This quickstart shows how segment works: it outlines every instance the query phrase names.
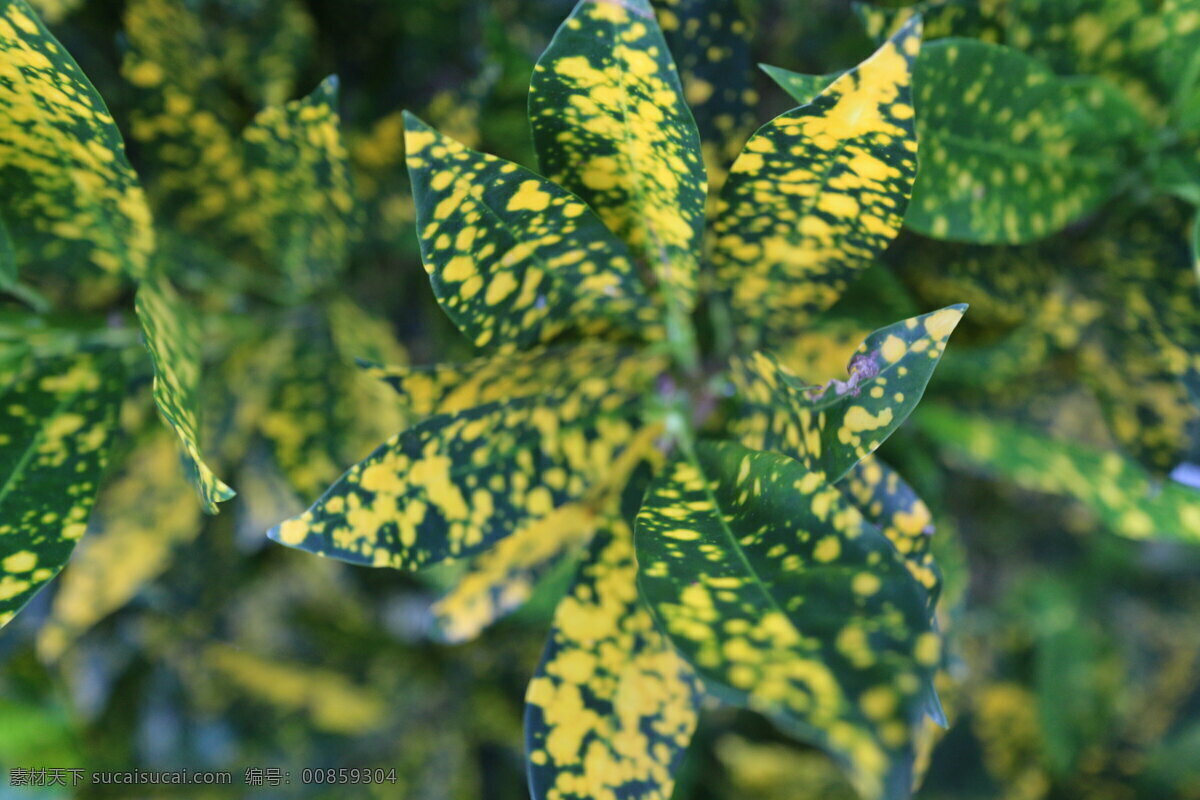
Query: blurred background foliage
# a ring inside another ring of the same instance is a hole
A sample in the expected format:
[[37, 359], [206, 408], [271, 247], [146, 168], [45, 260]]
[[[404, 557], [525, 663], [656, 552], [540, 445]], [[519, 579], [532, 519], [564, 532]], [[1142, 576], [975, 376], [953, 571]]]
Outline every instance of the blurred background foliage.
[[[410, 109], [467, 145], [534, 166], [524, 105], [531, 66], [573, 3], [568, 0], [128, 0], [43, 0], [34, 4], [107, 101], [149, 195], [171, 275], [203, 315], [205, 447], [218, 472], [241, 494], [207, 517], [181, 473], [174, 443], [152, 417], [148, 369], [133, 370], [118, 446], [87, 533], [65, 572], [0, 634], [0, 765], [200, 770], [283, 767], [293, 782], [263, 796], [345, 797], [348, 790], [298, 786], [302, 767], [396, 767], [398, 780], [361, 794], [432, 800], [524, 798], [521, 701], [567, 570], [544, 579], [529, 604], [467, 645], [439, 645], [428, 609], [454, 576], [359, 569], [270, 544], [262, 532], [301, 510], [346, 467], [404, 424], [387, 388], [357, 371], [352, 358], [419, 363], [467, 358], [472, 351], [436, 307], [418, 256], [403, 156], [401, 109]], [[840, 374], [862, 334], [893, 319], [965, 299], [973, 306], [913, 422], [887, 442], [883, 454], [919, 491], [937, 515], [936, 550], [947, 580], [942, 606], [952, 654], [941, 689], [953, 724], [933, 752], [921, 798], [1035, 800], [1042, 798], [1200, 798], [1200, 550], [1163, 530], [1200, 507], [1163, 475], [1195, 454], [1196, 400], [1160, 374], [1173, 372], [1124, 308], [1144, 301], [1194, 326], [1195, 283], [1184, 199], [1134, 191], [1037, 243], [997, 247], [937, 242], [909, 232], [788, 355], [794, 368], [817, 383]], [[873, 48], [848, 3], [831, 0], [726, 0], [711, 47], [732, 49], [719, 58], [678, 53], [714, 183], [752, 129], [795, 104], [761, 72], [737, 85], [738, 67], [761, 61], [816, 76], [847, 68]], [[705, 715], [674, 795], [681, 800], [851, 798], [854, 794], [825, 756], [786, 739], [756, 714], [721, 708]], [[306, 186], [256, 186], [255, 130], [277, 125], [279, 105], [318, 88], [337, 92], [349, 175], [320, 174], [324, 206], [300, 210], [291, 228], [260, 225], [273, 191], [303, 194]], [[68, 294], [79, 319], [109, 311], [125, 289], [102, 276]], [[1170, 277], [1164, 294], [1131, 301], [1127, 281], [1158, 269]], [[1149, 531], [1136, 515], [1129, 481], [1142, 480], [1156, 511]], [[1022, 429], [979, 428], [973, 411], [1007, 418]], [[236, 796], [240, 791], [182, 787], [173, 796]], [[56, 791], [0, 788], [0, 797], [52, 796]], [[687, 0], [659, 8], [687, 22]], [[1083, 450], [1061, 454], [1053, 437], [1070, 439]], [[1088, 485], [1103, 470], [1132, 478]], [[704, 17], [688, 35], [704, 43]], [[1075, 463], [1085, 485], [1064, 478]]]

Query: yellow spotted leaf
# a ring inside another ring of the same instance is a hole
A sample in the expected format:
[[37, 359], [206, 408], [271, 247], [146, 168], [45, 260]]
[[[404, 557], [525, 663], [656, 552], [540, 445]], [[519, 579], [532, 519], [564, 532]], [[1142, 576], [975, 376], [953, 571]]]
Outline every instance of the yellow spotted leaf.
[[917, 110], [922, 151], [921, 170], [904, 223], [934, 238], [990, 244], [1028, 242], [1055, 232], [1097, 208], [1112, 193], [1129, 157], [1126, 151], [1144, 134], [1144, 122], [1118, 89], [1097, 78], [1060, 78], [1038, 61], [1009, 47], [964, 39], [947, 39], [928, 45], [917, 66]]
[[431, 129], [411, 114], [405, 116], [407, 161], [413, 187], [422, 257], [438, 302], [467, 338], [477, 346], [512, 350], [544, 342], [571, 328], [593, 335], [612, 328], [652, 337], [658, 318], [624, 245], [613, 237], [581, 198], [511, 162], [469, 149]]
[[110, 438], [124, 384], [120, 361], [114, 355], [83, 354], [36, 363], [33, 370], [5, 388], [0, 396], [3, 413], [0, 428], [0, 627], [9, 622], [34, 594], [60, 571], [85, 531], [109, 450]]
[[917, 170], [917, 146], [911, 86], [913, 64], [920, 47], [920, 21], [912, 21], [859, 66], [843, 74], [811, 102], [775, 118], [753, 136], [733, 166], [721, 196], [713, 226], [712, 262], [718, 289], [727, 297], [738, 334], [744, 345], [755, 347], [765, 339], [777, 345], [804, 327], [807, 320], [833, 303], [852, 279], [873, 263], [899, 231]]
[[149, 582], [158, 577], [170, 564], [174, 548], [195, 538], [201, 527], [201, 508], [183, 477], [175, 442], [170, 434], [160, 428], [127, 456], [123, 473], [105, 485], [93, 516], [94, 532], [83, 541], [57, 587], [49, 620], [38, 632], [38, 651], [43, 660], [54, 661], [82, 634], [106, 616], [123, 607]]
[[676, 68], [648, 0], [581, 0], [561, 27], [535, 67], [530, 88], [530, 120], [542, 173], [584, 199], [650, 270], [670, 307], [685, 312], [694, 307], [707, 192], [705, 171], [696, 124], [686, 104]]
[[199, 447], [198, 397], [201, 372], [200, 325], [184, 300], [165, 277], [155, 277], [141, 284], [136, 297], [137, 314], [154, 368], [153, 395], [160, 414], [179, 439], [185, 471], [197, 489], [206, 513], [216, 513], [218, 503], [233, 497], [236, 493], [218, 478], [204, 462]]
[[874, 451], [896, 430], [916, 407], [944, 351], [948, 338], [964, 314], [966, 306], [957, 304], [876, 330], [858, 347], [847, 368], [848, 380], [834, 379], [825, 384], [810, 385], [768, 355], [758, 351], [748, 358], [735, 359], [732, 377], [745, 411], [733, 426], [743, 444], [756, 449], [778, 451], [799, 459], [834, 483], [842, 478], [855, 464]]
[[1115, 451], [1056, 439], [1034, 428], [937, 407], [925, 410], [916, 418], [921, 430], [956, 459], [976, 471], [994, 476], [1031, 491], [1072, 498], [1095, 514], [1103, 526], [1116, 534], [1134, 539], [1164, 539], [1200, 543], [1200, 492], [1175, 482], [1154, 479], [1143, 467]]
[[687, 103], [695, 119], [702, 146], [709, 184], [709, 201], [714, 200], [732, 163], [757, 124], [755, 105], [758, 99], [754, 84], [751, 55], [753, 32], [750, 10], [737, 0], [652, 0], [657, 18], [678, 69]]
[[508, 355], [484, 357], [462, 364], [445, 364], [423, 367], [402, 367], [363, 363], [366, 373], [382, 380], [395, 390], [409, 413], [421, 418], [436, 413], [453, 413], [486, 403], [535, 395], [565, 385], [579, 383], [595, 376], [608, 376], [617, 390], [625, 390], [650, 385], [650, 379], [667, 371], [669, 364], [664, 355], [645, 352], [635, 354], [617, 345], [598, 342], [586, 342], [577, 345], [537, 348]]
[[701, 688], [691, 668], [665, 641], [638, 597], [632, 532], [624, 521], [613, 517], [597, 533], [566, 596], [560, 601], [542, 661], [527, 690], [525, 724], [530, 787], [533, 800], [591, 800], [604, 797], [631, 800], [665, 800], [673, 795], [674, 777], [696, 726]]
[[455, 586], [434, 605], [433, 611], [440, 634], [447, 642], [463, 642], [474, 638], [486, 627], [528, 600], [539, 580], [563, 558], [568, 557], [589, 540], [597, 525], [596, 513], [584, 503], [563, 505], [545, 517], [530, 522], [477, 557]]
[[263, 109], [243, 132], [246, 177], [252, 188], [252, 199], [234, 219], [233, 232], [251, 239], [257, 248], [287, 280], [290, 291], [302, 297], [329, 283], [346, 264], [354, 213], [348, 157], [340, 135], [340, 117], [337, 110], [337, 77], [329, 76], [308, 97]]
[[127, 159], [120, 134], [104, 103], [70, 55], [51, 34], [23, 0], [0, 0], [0, 182], [4, 187], [0, 208], [22, 266], [57, 267], [69, 272], [78, 265], [90, 265], [104, 271], [139, 279], [147, 274], [154, 241], [152, 221], [143, 191]]
[[929, 705], [934, 670], [940, 659], [940, 639], [931, 629], [925, 595], [886, 536], [868, 522], [822, 475], [781, 454], [752, 451], [734, 443], [702, 443], [695, 454], [675, 460], [652, 484], [637, 518], [636, 540], [639, 587], [659, 626], [719, 697], [768, 714], [798, 736], [827, 750], [845, 769], [863, 798], [909, 798], [913, 784], [916, 734]]
[[[597, 375], [574, 385], [561, 386], [514, 400], [498, 400], [455, 412], [434, 415], [385, 442], [369, 457], [353, 467], [305, 513], [278, 526], [268, 534], [281, 543], [359, 564], [413, 569], [480, 552], [529, 523], [603, 488], [622, 462], [621, 456], [638, 438], [642, 391], [615, 391], [609, 376]], [[619, 366], [627, 374], [638, 374], [639, 364], [634, 359]], [[630, 380], [618, 375], [614, 381], [619, 385]]]

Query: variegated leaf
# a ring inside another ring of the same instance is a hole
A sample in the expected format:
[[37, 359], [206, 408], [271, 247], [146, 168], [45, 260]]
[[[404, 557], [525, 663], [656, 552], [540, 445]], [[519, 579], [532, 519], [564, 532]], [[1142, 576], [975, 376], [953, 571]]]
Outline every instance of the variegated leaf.
[[848, 381], [834, 379], [823, 385], [810, 385], [760, 351], [747, 359], [736, 359], [732, 377], [746, 410], [733, 425], [743, 444], [755, 449], [776, 450], [799, 459], [834, 483], [842, 478], [856, 463], [874, 451], [914, 410], [944, 351], [949, 336], [962, 317], [966, 306], [952, 306], [879, 329], [862, 342], [848, 366]]
[[799, 73], [777, 67], [763, 64], [762, 69], [800, 105], [806, 105], [810, 103], [844, 73], [839, 72], [822, 75], [812, 75]]
[[316, 729], [337, 735], [353, 735], [380, 728], [387, 722], [389, 700], [375, 688], [354, 683], [341, 672], [304, 663], [290, 662], [268, 657], [248, 649], [217, 642], [207, 643], [199, 657], [199, 666], [223, 677], [257, 704], [276, 707], [286, 713], [303, 713]]
[[242, 133], [245, 149], [245, 179], [252, 185], [252, 199], [235, 218], [234, 233], [248, 237], [274, 268], [286, 275], [289, 290], [299, 297], [327, 285], [346, 264], [354, 209], [347, 154], [340, 136], [340, 119], [337, 109], [337, 79], [331, 75], [307, 97], [262, 110]]
[[[408, 412], [419, 418], [435, 413], [453, 413], [486, 403], [535, 395], [569, 384], [576, 384], [596, 375], [610, 375], [615, 379], [614, 388], [621, 390], [648, 385], [647, 378], [665, 373], [670, 365], [665, 355], [646, 352], [636, 353], [616, 345], [599, 342], [587, 342], [576, 345], [539, 348], [507, 355], [484, 357], [462, 364], [443, 364], [426, 367], [400, 367], [364, 363], [367, 374], [384, 381], [396, 391]], [[637, 369], [620, 370], [622, 362]]]
[[652, 0], [657, 18], [678, 69], [687, 103], [695, 119], [701, 142], [708, 179], [710, 202], [715, 200], [730, 166], [757, 124], [755, 108], [758, 98], [754, 85], [750, 48], [753, 31], [753, 4], [748, 8], [737, 0]]
[[634, 335], [649, 327], [652, 339], [657, 316], [624, 246], [612, 236], [580, 198], [514, 163], [467, 149], [406, 114], [407, 161], [413, 184], [422, 256], [439, 304], [474, 345], [509, 350], [545, 342], [571, 327], [593, 335], [614, 326]]
[[[381, 445], [370, 457], [351, 468], [310, 510], [272, 530], [269, 535], [281, 543], [361, 564], [412, 569], [477, 553], [523, 526], [595, 491], [620, 467], [622, 454], [639, 440], [640, 392], [614, 391], [609, 378], [632, 386], [635, 382], [620, 376], [596, 376], [574, 386], [568, 385], [511, 401], [499, 400], [456, 412], [432, 416]], [[633, 359], [618, 368], [627, 375], [639, 373], [640, 365]]]
[[938, 407], [923, 410], [917, 423], [938, 445], [978, 472], [991, 474], [1029, 490], [1072, 498], [1093, 512], [1106, 529], [1131, 539], [1168, 539], [1200, 543], [1200, 492], [1173, 482], [1153, 480], [1140, 465], [1114, 451], [1052, 438], [1036, 429]]
[[54, 661], [85, 631], [130, 601], [148, 582], [158, 577], [169, 565], [174, 549], [199, 534], [202, 510], [182, 474], [177, 448], [170, 433], [158, 428], [144, 443], [132, 450], [125, 460], [125, 471], [103, 489], [94, 514], [95, 532], [86, 538], [57, 586], [49, 620], [38, 632], [38, 651], [43, 660]]
[[922, 151], [921, 170], [905, 222], [915, 230], [937, 238], [980, 243], [1022, 243], [1049, 235], [1093, 210], [1111, 194], [1125, 164], [1125, 150], [1144, 134], [1144, 122], [1117, 89], [1099, 79], [1057, 77], [1046, 66], [1014, 49], [972, 40], [950, 39], [928, 44], [916, 68], [916, 98]]
[[157, 276], [140, 284], [136, 298], [137, 314], [154, 368], [153, 393], [159, 413], [179, 438], [186, 473], [196, 487], [206, 512], [216, 513], [218, 503], [232, 498], [236, 493], [218, 478], [204, 462], [199, 447], [198, 395], [201, 375], [200, 327], [191, 310], [165, 277]]
[[24, 0], [0, 0], [0, 182], [4, 187], [0, 208], [22, 265], [58, 266], [67, 271], [86, 263], [107, 272], [140, 278], [146, 275], [154, 245], [153, 225], [143, 190], [127, 160], [121, 136], [107, 108], [70, 55], [46, 29]]
[[438, 600], [432, 609], [440, 634], [447, 642], [463, 642], [474, 638], [487, 626], [524, 604], [532, 594], [537, 582], [562, 560], [590, 540], [598, 523], [596, 513], [584, 503], [572, 503], [561, 507], [544, 517], [528, 523], [477, 557], [451, 590]]
[[638, 597], [632, 532], [624, 521], [613, 517], [597, 533], [566, 596], [560, 602], [542, 661], [527, 690], [525, 728], [532, 800], [592, 800], [603, 797], [630, 800], [665, 800], [671, 797], [675, 775], [696, 726], [701, 688], [692, 670], [665, 641]]
[[34, 594], [61, 570], [85, 530], [109, 451], [111, 433], [124, 385], [120, 361], [111, 354], [85, 354], [37, 363], [32, 371], [4, 389], [0, 396], [4, 420], [0, 430], [0, 626], [6, 625]]
[[652, 485], [637, 519], [636, 541], [640, 588], [660, 626], [718, 695], [771, 715], [791, 731], [829, 751], [843, 766], [864, 798], [908, 798], [913, 781], [914, 735], [924, 713], [941, 647], [931, 628], [924, 595], [887, 538], [871, 525], [821, 475], [778, 453], [754, 452], [735, 444], [701, 444], [694, 458], [677, 459]]
[[707, 188], [698, 130], [684, 99], [679, 77], [648, 0], [581, 0], [536, 64], [530, 87], [530, 118], [542, 173], [584, 199], [650, 269], [668, 304], [686, 312], [694, 306]]
[[934, 530], [932, 514], [928, 507], [896, 471], [873, 455], [869, 455], [856, 464], [837, 485], [847, 499], [863, 514], [864, 518], [884, 534], [904, 559], [906, 565], [913, 576], [926, 590], [931, 615], [940, 591], [941, 573], [934, 560], [930, 547]]
[[914, 21], [860, 65], [839, 78], [811, 103], [781, 115], [755, 133], [731, 169], [713, 227], [712, 261], [719, 290], [727, 296], [739, 337], [746, 346], [755, 346], [764, 339], [778, 344], [803, 327], [808, 318], [833, 304], [850, 280], [872, 263], [898, 233], [915, 175], [917, 148], [911, 93], [911, 72], [920, 44], [920, 25]]

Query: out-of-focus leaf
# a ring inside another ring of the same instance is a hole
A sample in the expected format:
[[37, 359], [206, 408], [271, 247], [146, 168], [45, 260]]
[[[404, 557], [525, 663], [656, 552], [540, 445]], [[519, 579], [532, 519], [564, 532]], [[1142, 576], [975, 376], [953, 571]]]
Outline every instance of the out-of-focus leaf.
[[8, 622], [63, 567], [84, 531], [108, 456], [111, 431], [124, 385], [120, 361], [111, 355], [83, 354], [74, 357], [45, 361], [0, 394], [4, 414], [0, 435], [0, 627]]
[[750, 11], [757, 10], [757, 3], [746, 4], [735, 0], [652, 0], [657, 18], [678, 69], [686, 100], [695, 119], [701, 142], [708, 176], [710, 202], [715, 200], [730, 166], [756, 125], [755, 104], [758, 98], [754, 86], [750, 50], [753, 28]]
[[916, 97], [918, 125], [922, 149], [921, 170], [905, 222], [919, 232], [942, 239], [983, 243], [1023, 243], [1051, 234], [1098, 207], [1112, 192], [1123, 168], [1124, 150], [1144, 131], [1144, 122], [1119, 92], [1100, 79], [1058, 77], [1039, 62], [1011, 48], [973, 40], [951, 39], [928, 44], [916, 67]]
[[284, 544], [361, 564], [412, 569], [474, 554], [557, 508], [586, 497], [616, 469], [623, 452], [638, 440], [641, 394], [655, 377], [639, 359], [626, 359], [613, 374], [599, 375], [524, 398], [491, 402], [454, 413], [437, 414], [385, 442], [368, 458], [353, 467], [306, 512], [270, 531], [270, 537]]
[[597, 527], [596, 514], [586, 504], [567, 504], [544, 517], [530, 522], [477, 557], [455, 586], [434, 605], [433, 610], [441, 635], [449, 642], [462, 642], [474, 638], [483, 628], [525, 603], [530, 597], [536, 584], [563, 558], [587, 542]]
[[177, 448], [168, 432], [160, 429], [127, 455], [125, 471], [103, 489], [93, 517], [94, 532], [85, 539], [58, 585], [49, 619], [38, 635], [38, 651], [43, 660], [55, 661], [79, 636], [104, 617], [126, 605], [146, 583], [158, 577], [168, 567], [174, 547], [193, 539], [200, 531], [201, 513], [195, 497], [182, 474]]
[[175, 432], [179, 439], [187, 475], [197, 489], [206, 513], [216, 513], [218, 503], [232, 498], [236, 493], [218, 478], [204, 462], [199, 447], [198, 395], [201, 373], [200, 325], [183, 299], [165, 277], [155, 277], [141, 284], [136, 297], [137, 314], [153, 364], [154, 372], [154, 399], [162, 418]]
[[419, 418], [435, 413], [454, 413], [487, 403], [536, 395], [565, 385], [578, 383], [592, 376], [617, 373], [620, 362], [635, 357], [642, 363], [641, 373], [648, 375], [664, 373], [669, 367], [666, 357], [647, 353], [637, 354], [613, 344], [587, 342], [576, 345], [539, 348], [507, 355], [482, 357], [463, 364], [445, 364], [423, 367], [402, 367], [364, 364], [367, 374], [382, 380], [394, 389], [408, 412]]
[[477, 346], [505, 349], [519, 348], [549, 340], [569, 327], [594, 334], [614, 326], [637, 334], [644, 325], [653, 326], [656, 314], [624, 246], [613, 238], [581, 199], [511, 162], [468, 149], [434, 131], [411, 115], [406, 116], [406, 143], [408, 166], [412, 178], [423, 260], [439, 303], [467, 338]]
[[23, 0], [1, 0], [0, 7], [0, 182], [4, 187], [0, 210], [14, 242], [20, 264], [59, 268], [69, 272], [86, 263], [107, 272], [138, 278], [146, 276], [155, 241], [151, 217], [141, 186], [127, 160], [121, 136], [107, 108], [70, 55], [45, 28]]
[[304, 4], [296, 0], [250, 0], [237, 3], [222, 4], [221, 8], [230, 18], [222, 20], [216, 39], [224, 75], [229, 79], [237, 80], [239, 89], [247, 94], [254, 105], [281, 106], [292, 96], [298, 75], [310, 54], [314, 52], [315, 24]]
[[958, 304], [874, 331], [859, 347], [848, 366], [849, 380], [832, 380], [825, 385], [810, 385], [761, 352], [734, 361], [733, 379], [745, 411], [733, 425], [743, 444], [758, 450], [775, 450], [799, 459], [833, 483], [841, 479], [856, 463], [871, 453], [899, 427], [916, 406], [943, 353], [950, 334], [961, 319], [966, 307]]
[[203, 665], [222, 675], [255, 700], [262, 701], [287, 711], [300, 711], [307, 715], [316, 728], [330, 733], [343, 735], [360, 734], [377, 728], [386, 721], [388, 704], [385, 698], [372, 688], [356, 685], [337, 671], [271, 659], [224, 644], [208, 644], [202, 655]]
[[537, 62], [532, 78], [529, 101], [534, 140], [542, 173], [581, 197], [651, 270], [668, 306], [689, 310], [694, 306], [707, 191], [699, 134], [687, 105], [670, 51], [657, 24], [649, 0], [581, 0]]
[[331, 76], [305, 98], [262, 110], [244, 132], [246, 177], [253, 189], [252, 201], [236, 219], [235, 231], [252, 239], [287, 277], [292, 291], [301, 297], [326, 284], [345, 266], [354, 211], [347, 154], [339, 133], [340, 118], [337, 111], [337, 78]]
[[773, 716], [799, 736], [826, 749], [842, 764], [864, 798], [909, 798], [915, 757], [913, 737], [924, 712], [942, 644], [931, 628], [924, 594], [889, 541], [817, 473], [778, 453], [754, 452], [735, 444], [701, 444], [694, 459], [678, 459], [652, 485], [637, 519], [637, 555], [640, 589], [661, 628], [718, 695]]
[[1200, 542], [1200, 506], [1197, 492], [1171, 481], [1154, 481], [1139, 465], [1115, 452], [1072, 442], [1056, 440], [1035, 429], [936, 407], [925, 410], [918, 418], [919, 427], [942, 447], [976, 470], [1002, 478], [1031, 491], [1071, 497], [1093, 512], [1104, 526], [1115, 533], [1134, 539], [1158, 538]]
[[671, 797], [675, 775], [696, 726], [701, 688], [691, 668], [665, 641], [638, 597], [632, 532], [624, 521], [612, 518], [598, 531], [565, 598], [559, 604], [545, 652], [526, 694], [526, 747], [533, 800], [592, 800], [599, 797], [619, 797], [640, 800]]
[[813, 102], [779, 116], [755, 133], [733, 166], [714, 220], [712, 261], [719, 290], [727, 296], [740, 340], [750, 347], [765, 338], [775, 346], [800, 329], [810, 317], [831, 305], [855, 276], [872, 263], [898, 232], [915, 176], [917, 147], [910, 87], [912, 65], [920, 46], [920, 26], [914, 22], [881, 47], [873, 56], [835, 81]]
[[212, 52], [201, 18], [181, 0], [132, 0], [125, 7], [124, 31], [128, 41], [121, 73], [134, 88], [137, 103], [130, 115], [130, 136], [140, 144], [140, 161], [153, 177], [148, 189], [159, 217], [172, 220], [186, 231], [221, 235], [221, 229], [212, 225], [233, 213], [234, 197], [247, 197], [251, 190], [244, 168], [241, 146], [228, 124], [234, 113], [222, 89], [219, 61]]
[[799, 104], [806, 105], [811, 102], [844, 73], [839, 72], [822, 75], [811, 75], [799, 73], [769, 65], [764, 64], [760, 67]]
[[[255, 425], [270, 444], [277, 463], [295, 492], [309, 502], [340, 475], [346, 464], [362, 459], [382, 440], [404, 428], [407, 417], [391, 391], [353, 366], [356, 358], [379, 358], [402, 362], [407, 358], [387, 324], [344, 297], [329, 301], [322, 316], [306, 309], [286, 318], [274, 339], [255, 348], [262, 357], [251, 367], [270, 381], [270, 392], [264, 397], [247, 397], [243, 402], [250, 424]], [[252, 404], [257, 400], [263, 404], [256, 410]]]
[[1004, 0], [982, 3], [975, 0], [925, 0], [900, 9], [855, 4], [871, 36], [881, 38], [915, 14], [921, 14], [927, 25], [927, 39], [961, 36], [1011, 46], [1038, 60], [1060, 75], [1099, 75], [1119, 87], [1136, 106], [1140, 114], [1156, 124], [1163, 123], [1173, 77], [1165, 77], [1155, 68], [1166, 60], [1162, 57], [1176, 48], [1187, 50], [1183, 19], [1172, 18], [1169, 9], [1175, 0]]

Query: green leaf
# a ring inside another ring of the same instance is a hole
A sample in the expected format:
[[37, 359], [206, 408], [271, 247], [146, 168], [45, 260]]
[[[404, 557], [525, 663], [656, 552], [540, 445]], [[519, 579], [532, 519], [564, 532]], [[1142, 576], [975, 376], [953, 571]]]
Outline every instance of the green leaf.
[[93, 515], [92, 530], [71, 559], [71, 567], [58, 582], [49, 619], [38, 632], [38, 655], [46, 662], [56, 661], [78, 637], [108, 615], [125, 606], [146, 585], [169, 568], [175, 550], [196, 538], [201, 528], [201, 512], [198, 502], [184, 479], [172, 433], [154, 425], [152, 433], [124, 458], [124, 470], [116, 479], [106, 482]]
[[499, 400], [452, 413], [435, 414], [384, 443], [372, 455], [349, 470], [307, 512], [273, 529], [269, 535], [278, 542], [360, 564], [413, 569], [479, 552], [520, 528], [564, 505], [591, 496], [616, 472], [624, 451], [644, 447], [647, 430], [640, 432], [641, 394], [655, 377], [636, 359], [626, 359], [613, 375], [595, 375], [575, 385], [561, 386], [515, 400]]
[[845, 497], [863, 514], [864, 518], [884, 534], [903, 558], [910, 572], [927, 593], [927, 606], [931, 616], [940, 591], [941, 575], [930, 550], [934, 530], [932, 514], [928, 507], [896, 471], [873, 455], [869, 455], [855, 465], [837, 485]]
[[1124, 149], [1142, 134], [1144, 122], [1118, 91], [1101, 79], [1056, 77], [1047, 66], [1013, 49], [977, 41], [953, 39], [928, 44], [916, 67], [916, 99], [922, 152], [920, 173], [904, 223], [934, 238], [981, 243], [1023, 243], [1049, 235], [1095, 209], [1112, 194], [1124, 165]]
[[638, 598], [632, 533], [625, 522], [614, 517], [596, 535], [566, 597], [559, 604], [543, 658], [527, 690], [525, 724], [531, 793], [534, 800], [589, 800], [604, 797], [650, 800], [671, 797], [676, 772], [696, 726], [701, 688], [692, 670], [666, 643]]
[[463, 333], [477, 346], [505, 349], [521, 348], [547, 341], [570, 327], [595, 334], [615, 326], [636, 334], [644, 327], [654, 328], [657, 317], [624, 246], [613, 238], [582, 200], [532, 172], [500, 158], [472, 151], [436, 132], [411, 115], [405, 115], [407, 160], [413, 186], [422, 256], [438, 302]]
[[16, 283], [18, 274], [17, 259], [13, 244], [3, 217], [0, 217], [0, 289], [7, 290]]
[[[396, 391], [408, 412], [420, 418], [435, 413], [453, 413], [490, 402], [527, 397], [582, 382], [594, 375], [621, 375], [619, 365], [634, 355], [629, 349], [602, 342], [586, 342], [577, 345], [544, 347], [500, 356], [487, 356], [462, 364], [443, 364], [421, 367], [385, 366], [363, 362], [367, 374], [384, 381]], [[631, 376], [640, 381], [643, 375], [662, 374], [670, 365], [664, 356], [640, 352], [636, 357], [642, 367]], [[624, 390], [626, 386], [618, 384], [616, 388]]]
[[695, 119], [702, 146], [709, 184], [709, 199], [720, 189], [729, 167], [756, 126], [755, 105], [757, 101], [750, 53], [753, 30], [750, 14], [738, 0], [652, 0], [658, 21], [678, 69], [687, 103]]
[[829, 751], [847, 771], [858, 792], [865, 798], [909, 798], [913, 779], [914, 731], [921, 721], [940, 654], [940, 639], [931, 631], [924, 595], [887, 539], [866, 521], [823, 476], [780, 454], [754, 452], [733, 443], [701, 444], [694, 458], [679, 458], [652, 484], [637, 520], [636, 544], [640, 588], [660, 626], [717, 695], [768, 714], [801, 737]]
[[246, 180], [253, 186], [253, 200], [236, 219], [235, 232], [250, 237], [258, 247], [288, 279], [291, 291], [300, 298], [327, 284], [346, 266], [354, 206], [346, 151], [340, 136], [336, 76], [329, 76], [306, 98], [262, 110], [244, 131]]
[[778, 343], [805, 326], [807, 320], [833, 303], [853, 277], [872, 264], [898, 232], [915, 175], [917, 146], [910, 89], [911, 68], [920, 46], [920, 24], [912, 23], [855, 69], [848, 71], [809, 104], [779, 116], [755, 133], [733, 166], [722, 194], [713, 228], [712, 262], [719, 290], [726, 295], [743, 344], [755, 347], [763, 337]]
[[917, 417], [920, 428], [944, 449], [976, 471], [996, 476], [1027, 490], [1072, 498], [1093, 512], [1104, 527], [1117, 534], [1134, 539], [1149, 538], [1200, 542], [1200, 514], [1196, 514], [1199, 493], [1179, 484], [1154, 480], [1135, 462], [1114, 451], [1052, 438], [1033, 428], [937, 407], [925, 410]]
[[0, 452], [0, 626], [7, 624], [35, 593], [61, 570], [85, 530], [109, 451], [110, 439], [124, 385], [120, 361], [109, 354], [82, 354], [74, 357], [48, 360], [37, 364], [33, 372], [5, 388], [0, 398], [4, 410]]
[[0, 182], [4, 187], [0, 208], [22, 263], [71, 269], [80, 264], [89, 264], [107, 272], [141, 278], [147, 273], [154, 237], [151, 216], [138, 180], [127, 160], [121, 135], [103, 102], [69, 54], [46, 29], [23, 0], [0, 0], [0, 165]]
[[544, 517], [531, 521], [474, 559], [470, 567], [432, 608], [439, 632], [445, 641], [454, 643], [472, 640], [487, 626], [521, 606], [531, 597], [538, 582], [591, 538], [598, 524], [596, 513], [582, 502], [562, 506]]
[[966, 305], [948, 307], [876, 330], [859, 346], [848, 367], [849, 378], [814, 386], [806, 383], [769, 356], [757, 351], [749, 359], [735, 359], [732, 377], [746, 411], [733, 426], [744, 445], [759, 450], [775, 450], [804, 461], [810, 469], [822, 473], [831, 483], [840, 480], [853, 466], [876, 449], [914, 410], [944, 351], [948, 338], [964, 314]]
[[141, 283], [136, 296], [136, 310], [154, 368], [153, 393], [160, 415], [178, 436], [186, 473], [198, 491], [206, 513], [216, 513], [218, 503], [232, 498], [236, 493], [218, 478], [204, 462], [199, 447], [198, 395], [201, 373], [200, 326], [192, 311], [165, 277], [156, 277]]
[[584, 199], [612, 231], [629, 245], [634, 255], [649, 266], [668, 305], [688, 312], [695, 304], [707, 188], [698, 130], [684, 99], [679, 77], [648, 0], [581, 0], [536, 64], [530, 87], [529, 114], [542, 173]]
[[924, 35], [927, 41], [950, 36], [968, 36], [990, 42], [1001, 41], [1005, 31], [997, 18], [986, 13], [990, 10], [974, 0], [927, 0], [898, 8], [880, 6], [865, 2], [853, 2], [853, 9], [862, 22], [869, 37], [878, 42], [884, 41], [915, 16], [921, 16], [924, 27]]
[[762, 63], [761, 68], [766, 73], [797, 102], [803, 106], [810, 103], [844, 73], [839, 72], [822, 75], [811, 75], [799, 73]]

